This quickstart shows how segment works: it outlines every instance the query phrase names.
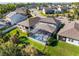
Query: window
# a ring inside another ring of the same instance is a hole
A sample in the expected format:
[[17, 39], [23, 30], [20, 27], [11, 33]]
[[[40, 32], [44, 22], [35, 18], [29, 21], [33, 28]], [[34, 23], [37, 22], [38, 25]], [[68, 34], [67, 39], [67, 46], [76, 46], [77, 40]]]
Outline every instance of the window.
[[73, 42], [73, 39], [71, 39], [71, 42]]
[[73, 42], [73, 39], [70, 39], [69, 37], [68, 41]]
[[70, 41], [70, 39], [67, 40]]
[[79, 40], [78, 43], [79, 45]]
[[33, 27], [30, 27], [30, 29], [33, 29]]
[[66, 38], [63, 38], [64, 41]]

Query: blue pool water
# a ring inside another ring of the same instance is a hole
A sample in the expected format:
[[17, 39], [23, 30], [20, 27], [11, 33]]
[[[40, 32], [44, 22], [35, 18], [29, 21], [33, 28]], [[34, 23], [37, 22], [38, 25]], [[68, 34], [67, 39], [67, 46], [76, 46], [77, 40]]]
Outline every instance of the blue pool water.
[[35, 39], [43, 42], [43, 37], [45, 36], [41, 35], [34, 35], [31, 37]]

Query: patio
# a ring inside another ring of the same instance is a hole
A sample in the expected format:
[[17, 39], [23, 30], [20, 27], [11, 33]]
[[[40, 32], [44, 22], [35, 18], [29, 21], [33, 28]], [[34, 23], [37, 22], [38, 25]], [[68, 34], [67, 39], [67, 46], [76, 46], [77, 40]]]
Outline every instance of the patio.
[[30, 37], [31, 37], [39, 41], [46, 43], [47, 42], [47, 38], [51, 36], [51, 33], [41, 30], [37, 29], [35, 30], [33, 30], [30, 35]]

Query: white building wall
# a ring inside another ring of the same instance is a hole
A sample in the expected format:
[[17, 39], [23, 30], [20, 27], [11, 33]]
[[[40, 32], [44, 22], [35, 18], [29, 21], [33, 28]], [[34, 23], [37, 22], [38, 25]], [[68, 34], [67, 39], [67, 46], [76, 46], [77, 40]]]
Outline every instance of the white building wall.
[[46, 12], [44, 8], [43, 8], [42, 12], [45, 14], [46, 14]]
[[[69, 41], [69, 38], [66, 38], [66, 42], [71, 44], [79, 46], [79, 41], [77, 40], [73, 40], [73, 42]], [[71, 40], [72, 40], [72, 39], [71, 38]]]
[[11, 22], [11, 19], [7, 17], [5, 18], [7, 19], [3, 19], [7, 22]]

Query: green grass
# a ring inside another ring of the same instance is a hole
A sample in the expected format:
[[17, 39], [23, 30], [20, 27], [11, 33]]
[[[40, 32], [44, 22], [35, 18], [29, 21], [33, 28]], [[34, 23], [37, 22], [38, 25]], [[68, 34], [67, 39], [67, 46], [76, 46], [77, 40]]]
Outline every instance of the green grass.
[[40, 51], [42, 51], [44, 48], [45, 47], [41, 44], [30, 39], [27, 41], [31, 43], [30, 44]]
[[27, 36], [27, 33], [23, 32], [17, 28], [16, 28], [12, 30], [8, 33], [6, 33], [11, 35], [11, 36], [15, 35], [18, 30], [20, 34], [19, 38], [20, 37], [23, 36]]
[[61, 41], [59, 41], [58, 45], [54, 47], [50, 46], [47, 46], [45, 50], [44, 49], [45, 46], [39, 43], [35, 42], [31, 40], [28, 41], [32, 44], [30, 45], [32, 45], [40, 51], [47, 55], [54, 56], [78, 56], [79, 54], [79, 47], [77, 46], [72, 45]]

